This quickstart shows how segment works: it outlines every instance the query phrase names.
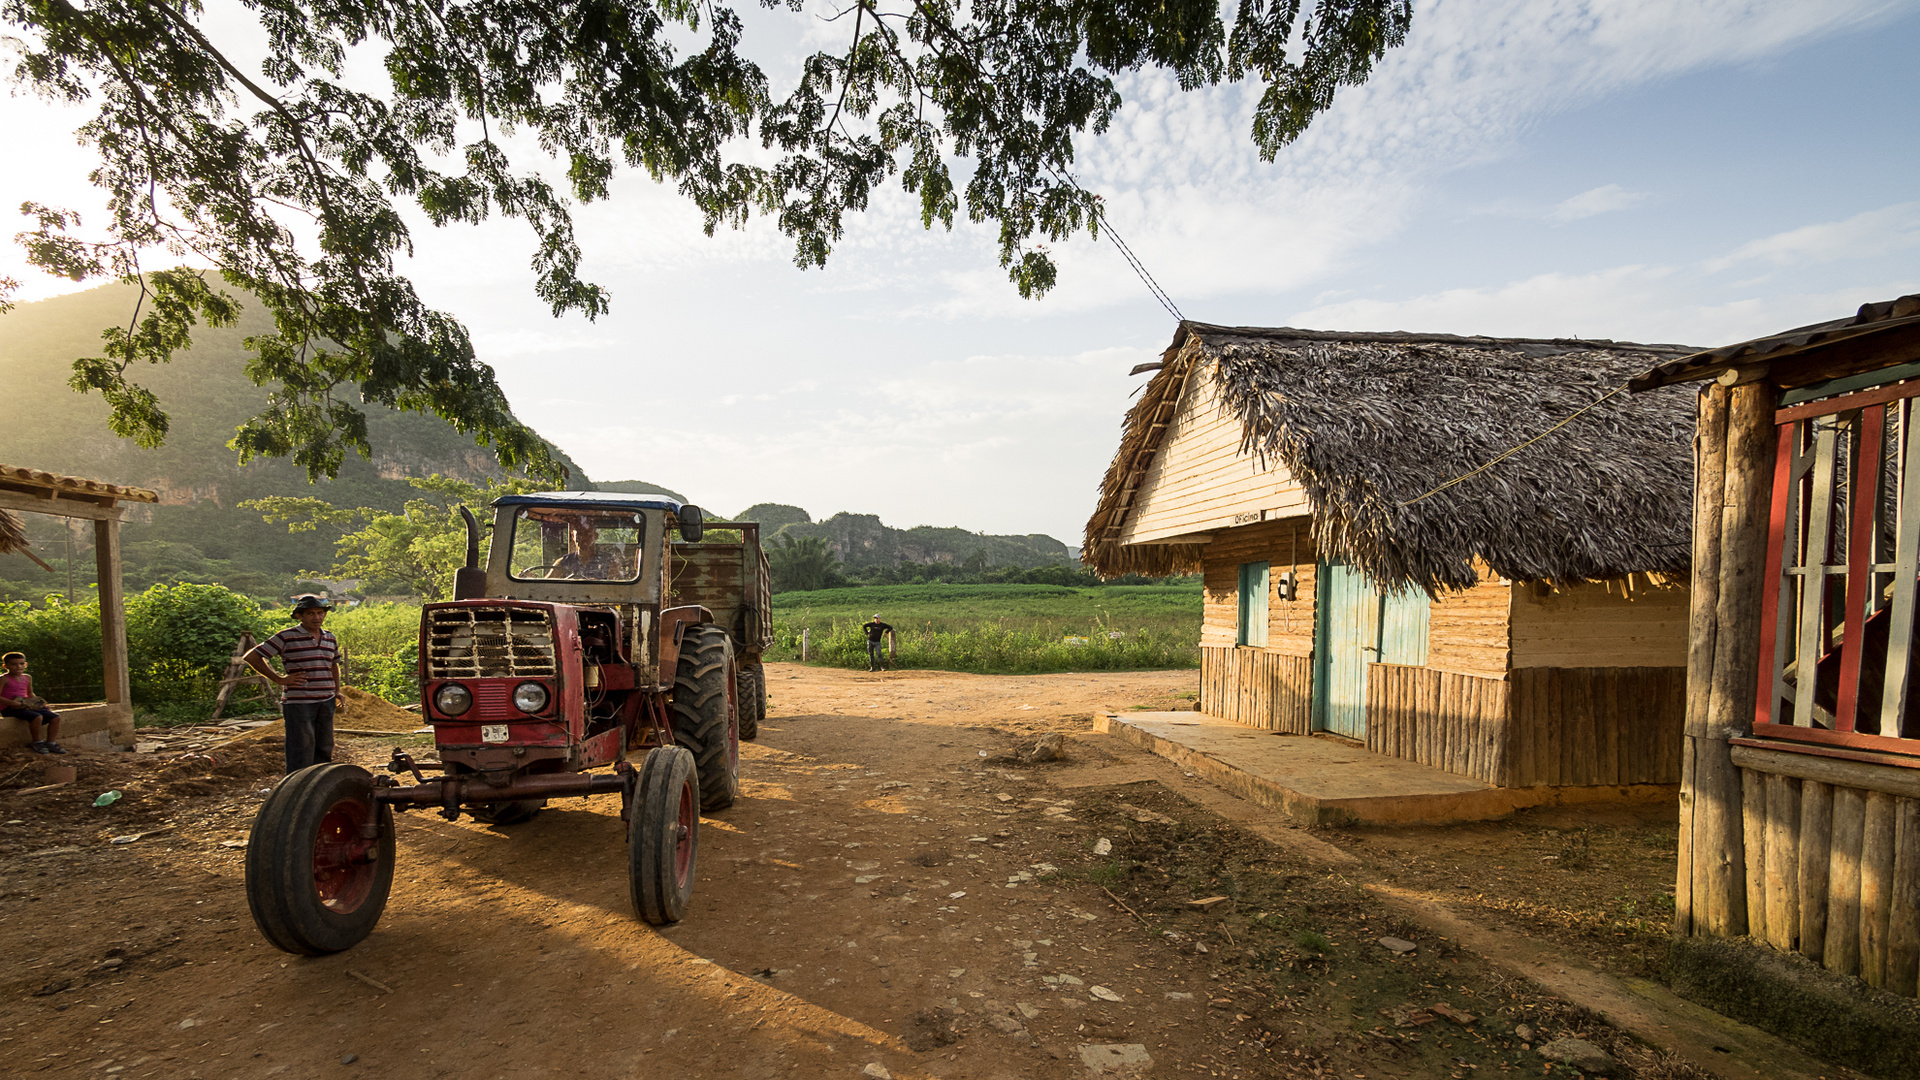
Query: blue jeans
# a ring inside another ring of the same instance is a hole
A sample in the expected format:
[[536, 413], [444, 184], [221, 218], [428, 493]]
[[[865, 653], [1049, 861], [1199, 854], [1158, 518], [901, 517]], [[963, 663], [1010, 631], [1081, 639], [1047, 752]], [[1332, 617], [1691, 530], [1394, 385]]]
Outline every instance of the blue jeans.
[[883, 641], [867, 641], [867, 647], [869, 658], [869, 668], [873, 669], [882, 666], [885, 660], [885, 646]]
[[335, 702], [332, 698], [321, 701], [299, 702], [282, 702], [282, 709], [286, 732], [285, 754], [287, 774], [291, 774], [311, 765], [331, 761], [333, 755]]

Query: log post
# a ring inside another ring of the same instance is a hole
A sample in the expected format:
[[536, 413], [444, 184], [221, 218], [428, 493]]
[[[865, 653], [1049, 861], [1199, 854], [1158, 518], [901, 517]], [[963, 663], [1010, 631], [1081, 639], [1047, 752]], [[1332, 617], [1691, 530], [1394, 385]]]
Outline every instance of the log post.
[[1798, 868], [1800, 825], [1799, 780], [1777, 774], [1766, 777], [1767, 801], [1765, 854], [1766, 880], [1766, 941], [1780, 951], [1794, 951], [1798, 947], [1800, 927], [1800, 890]]
[[1830, 971], [1843, 975], [1861, 974], [1860, 907], [1861, 891], [1860, 860], [1865, 822], [1866, 792], [1852, 787], [1835, 786], [1833, 790], [1833, 818], [1829, 867], [1828, 914], [1822, 964]]
[[1771, 928], [1767, 920], [1767, 857], [1766, 830], [1768, 811], [1765, 774], [1740, 769], [1743, 827], [1745, 907], [1747, 915], [1747, 933], [1758, 939], [1767, 940]]
[[1817, 964], [1824, 961], [1828, 920], [1829, 882], [1832, 821], [1833, 786], [1808, 779], [1802, 787], [1798, 874], [1800, 887], [1800, 952]]
[[[1727, 391], [1726, 446], [1717, 539], [1718, 562], [1713, 612], [1714, 627], [1704, 715], [1689, 714], [1686, 763], [1691, 775], [1682, 781], [1692, 800], [1686, 809], [1691, 877], [1690, 933], [1734, 937], [1748, 931], [1741, 773], [1731, 762], [1729, 740], [1751, 729], [1761, 648], [1758, 635], [1771, 489], [1774, 391], [1767, 383], [1747, 383]], [[1689, 705], [1696, 705], [1696, 687], [1690, 686]]]
[[1902, 798], [1896, 800], [1894, 874], [1889, 910], [1886, 990], [1913, 998], [1920, 989], [1920, 799]]
[[1866, 797], [1860, 859], [1859, 919], [1860, 977], [1872, 987], [1885, 988], [1888, 968], [1888, 942], [1896, 844], [1896, 797], [1886, 792], [1868, 791]]
[[102, 666], [105, 702], [116, 707], [108, 718], [108, 737], [113, 746], [132, 746], [134, 726], [130, 687], [130, 666], [126, 634], [119, 523], [116, 517], [95, 521], [95, 551], [102, 648]]
[[1719, 578], [1721, 509], [1724, 499], [1728, 389], [1716, 383], [1709, 383], [1699, 395], [1695, 450], [1696, 464], [1685, 737], [1682, 743], [1682, 781], [1679, 810], [1679, 833], [1674, 934], [1683, 937], [1692, 935], [1695, 904], [1694, 855], [1694, 740], [1704, 735], [1710, 692]]

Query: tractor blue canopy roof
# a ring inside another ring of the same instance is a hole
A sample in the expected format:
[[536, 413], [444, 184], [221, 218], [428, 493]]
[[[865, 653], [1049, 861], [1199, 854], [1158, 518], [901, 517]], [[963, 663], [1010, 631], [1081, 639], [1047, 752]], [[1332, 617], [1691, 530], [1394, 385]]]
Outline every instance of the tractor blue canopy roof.
[[592, 491], [561, 491], [505, 495], [493, 501], [494, 506], [542, 506], [575, 507], [585, 509], [623, 508], [644, 509], [661, 509], [680, 514], [683, 504], [665, 496]]

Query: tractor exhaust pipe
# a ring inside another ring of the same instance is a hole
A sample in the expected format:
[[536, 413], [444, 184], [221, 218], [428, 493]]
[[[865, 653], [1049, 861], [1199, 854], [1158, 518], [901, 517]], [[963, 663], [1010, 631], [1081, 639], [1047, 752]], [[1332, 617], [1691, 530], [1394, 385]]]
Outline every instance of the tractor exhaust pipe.
[[479, 524], [467, 506], [463, 504], [458, 508], [465, 524], [467, 537], [465, 565], [456, 570], [453, 593], [453, 599], [460, 600], [483, 598], [487, 592], [486, 571], [479, 566]]

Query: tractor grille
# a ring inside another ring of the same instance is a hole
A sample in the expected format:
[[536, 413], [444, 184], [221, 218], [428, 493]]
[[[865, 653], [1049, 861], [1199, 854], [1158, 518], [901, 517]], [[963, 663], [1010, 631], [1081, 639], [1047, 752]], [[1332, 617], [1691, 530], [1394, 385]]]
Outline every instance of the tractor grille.
[[458, 607], [433, 610], [429, 616], [427, 671], [429, 679], [452, 679], [556, 675], [556, 666], [552, 620], [548, 612], [517, 608]]

